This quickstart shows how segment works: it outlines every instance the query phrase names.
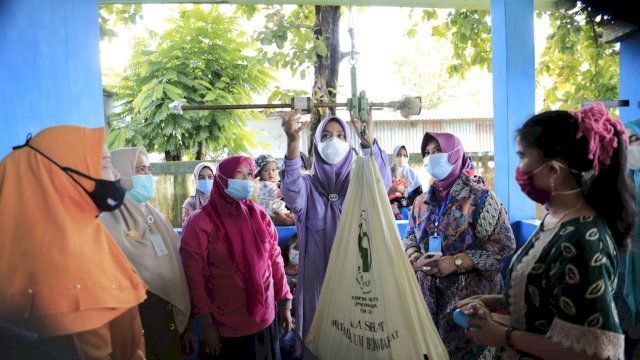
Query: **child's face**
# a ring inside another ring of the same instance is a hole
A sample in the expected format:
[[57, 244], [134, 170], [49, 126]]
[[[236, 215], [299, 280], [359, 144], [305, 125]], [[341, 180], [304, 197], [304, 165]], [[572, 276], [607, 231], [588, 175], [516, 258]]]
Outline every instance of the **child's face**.
[[272, 162], [270, 162], [264, 165], [263, 165], [260, 171], [260, 180], [265, 181], [269, 181], [273, 182], [276, 181], [277, 172], [277, 168], [276, 163]]
[[399, 169], [396, 168], [392, 173], [392, 177], [394, 180], [398, 180], [400, 178], [401, 174], [399, 170]]

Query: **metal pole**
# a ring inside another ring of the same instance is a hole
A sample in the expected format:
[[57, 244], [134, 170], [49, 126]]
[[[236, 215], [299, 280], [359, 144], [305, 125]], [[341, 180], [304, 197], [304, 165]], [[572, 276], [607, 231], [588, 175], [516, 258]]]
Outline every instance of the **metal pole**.
[[290, 104], [234, 104], [232, 105], [185, 105], [181, 106], [182, 110], [229, 110], [252, 109], [281, 109], [283, 108], [288, 109], [292, 108]]
[[[231, 110], [254, 109], [292, 109], [292, 104], [232, 104], [230, 105], [182, 105], [181, 110]], [[314, 103], [310, 106], [314, 108], [341, 107], [347, 107], [347, 103]], [[374, 107], [386, 107], [389, 103], [380, 102], [375, 103], [369, 103], [369, 106]]]

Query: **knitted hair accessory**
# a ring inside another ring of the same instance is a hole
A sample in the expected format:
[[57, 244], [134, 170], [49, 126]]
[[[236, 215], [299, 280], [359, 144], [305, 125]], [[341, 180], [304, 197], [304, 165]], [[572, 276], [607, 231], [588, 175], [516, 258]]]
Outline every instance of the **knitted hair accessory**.
[[254, 160], [254, 166], [256, 170], [256, 173], [258, 173], [264, 165], [270, 162], [273, 162], [277, 164], [277, 162], [274, 157], [268, 154], [263, 154], [259, 156]]
[[[575, 112], [569, 112], [578, 121], [579, 129], [576, 138], [587, 136], [589, 147], [589, 159], [593, 160], [593, 170], [595, 175], [598, 174], [601, 166], [609, 165], [614, 150], [619, 146], [616, 134], [616, 129], [618, 134], [625, 134], [625, 130], [623, 124], [619, 121], [612, 118], [607, 111], [602, 102], [596, 102], [587, 107]], [[621, 136], [626, 147], [627, 141], [626, 136]]]

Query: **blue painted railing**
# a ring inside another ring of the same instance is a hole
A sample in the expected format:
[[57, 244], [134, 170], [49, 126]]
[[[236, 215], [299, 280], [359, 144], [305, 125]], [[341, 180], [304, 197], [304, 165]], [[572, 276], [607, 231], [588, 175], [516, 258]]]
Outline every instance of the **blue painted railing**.
[[[513, 230], [516, 242], [516, 250], [521, 248], [524, 243], [528, 240], [538, 226], [539, 222], [538, 220], [526, 220], [524, 221], [518, 221], [511, 223], [512, 230]], [[278, 242], [280, 246], [286, 245], [289, 240], [296, 232], [296, 226], [277, 226], [278, 238]], [[397, 227], [401, 238], [405, 236], [407, 225], [408, 227], [408, 220], [396, 220]], [[510, 257], [505, 260], [502, 275], [504, 277], [512, 258]], [[175, 228], [176, 232], [180, 235], [183, 230], [180, 228]]]
[[[296, 232], [296, 226], [277, 226], [278, 238], [278, 242], [280, 246], [286, 245], [289, 240]], [[401, 237], [403, 237], [406, 231], [406, 228], [408, 224], [408, 220], [397, 220], [396, 222]], [[175, 230], [180, 236], [182, 233], [182, 228], [175, 228]]]

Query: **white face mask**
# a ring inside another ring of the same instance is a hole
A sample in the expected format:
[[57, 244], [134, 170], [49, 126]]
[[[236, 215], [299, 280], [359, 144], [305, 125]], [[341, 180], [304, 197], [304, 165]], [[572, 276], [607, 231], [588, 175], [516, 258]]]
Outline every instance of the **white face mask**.
[[403, 167], [407, 165], [408, 163], [408, 158], [406, 157], [396, 157], [395, 160], [395, 164], [400, 167]]
[[300, 251], [291, 249], [289, 252], [289, 255], [288, 255], [290, 263], [294, 265], [298, 265], [299, 259], [299, 252]]
[[636, 170], [640, 169], [640, 147], [638, 146], [632, 146], [634, 147], [629, 147], [627, 151], [627, 164], [630, 169]]
[[316, 143], [316, 145], [320, 154], [324, 160], [333, 165], [334, 165], [341, 161], [347, 154], [351, 149], [350, 145], [346, 141], [339, 139], [336, 137], [332, 137], [327, 140], [320, 143]]
[[436, 154], [430, 155], [424, 158], [424, 167], [427, 173], [432, 177], [437, 180], [441, 180], [445, 178], [452, 171], [453, 167], [448, 161], [448, 157], [449, 153], [440, 153]]

